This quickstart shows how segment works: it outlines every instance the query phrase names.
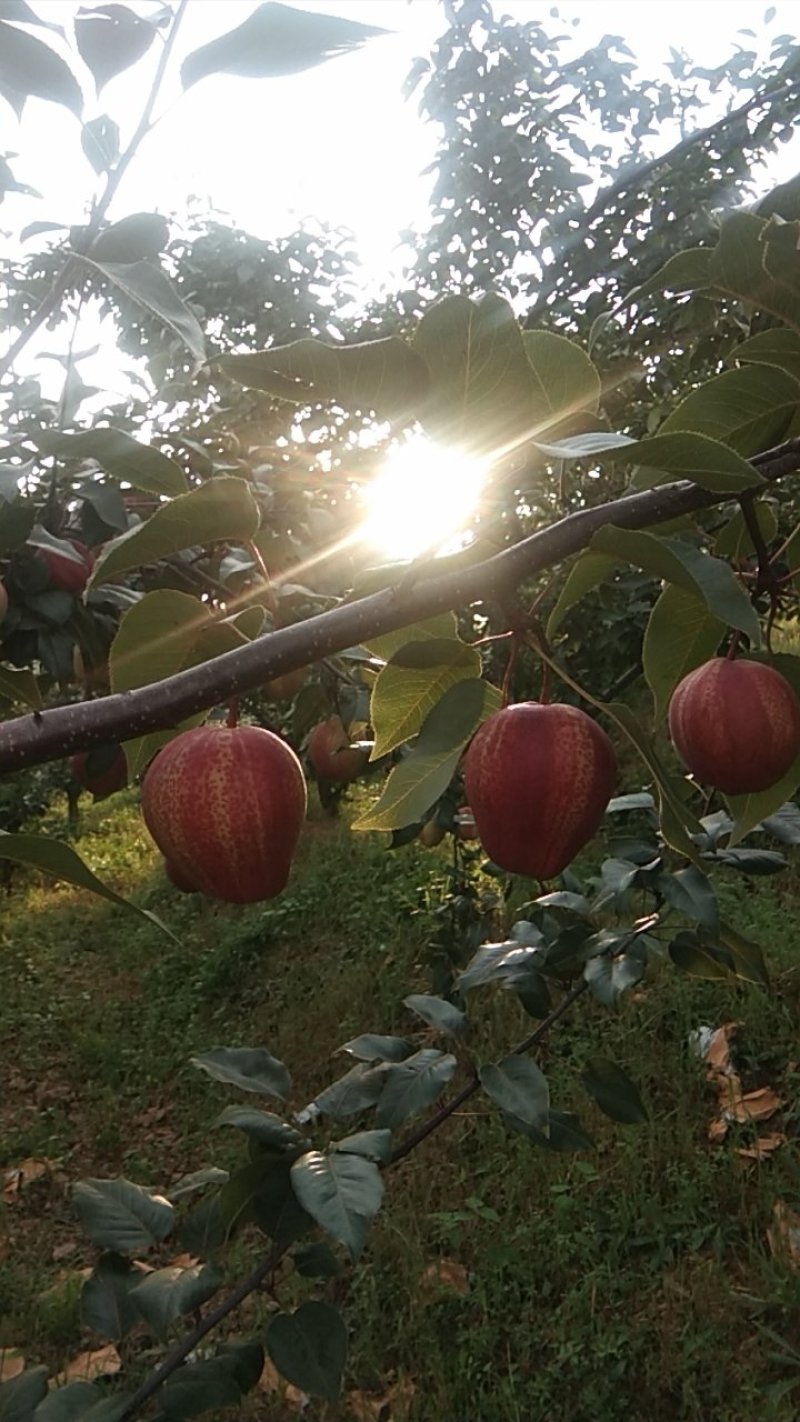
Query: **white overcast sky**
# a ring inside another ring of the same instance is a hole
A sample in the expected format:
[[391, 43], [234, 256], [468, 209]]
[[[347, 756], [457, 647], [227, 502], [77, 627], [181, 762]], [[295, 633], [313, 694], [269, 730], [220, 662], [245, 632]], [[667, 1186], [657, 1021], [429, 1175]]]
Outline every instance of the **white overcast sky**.
[[[111, 215], [145, 209], [180, 215], [191, 193], [204, 205], [228, 212], [236, 223], [262, 236], [278, 235], [307, 214], [352, 229], [371, 286], [398, 266], [397, 233], [415, 220], [423, 224], [430, 179], [420, 175], [435, 151], [436, 130], [419, 119], [415, 100], [404, 104], [399, 91], [414, 56], [426, 53], [445, 22], [437, 0], [305, 0], [300, 8], [321, 10], [385, 27], [394, 33], [309, 72], [273, 81], [214, 76], [182, 95], [176, 82], [166, 97], [167, 114], [130, 169]], [[735, 32], [747, 26], [764, 41], [763, 5], [747, 0], [564, 0], [559, 9], [566, 31], [577, 18], [576, 42], [585, 48], [606, 33], [620, 33], [648, 69], [667, 57], [670, 44], [705, 63], [720, 63], [734, 43], [751, 47], [754, 41]], [[21, 125], [0, 100], [0, 151], [16, 153], [15, 174], [44, 194], [40, 202], [9, 195], [0, 212], [0, 236], [34, 219], [81, 222], [95, 176], [81, 153], [79, 122], [63, 108], [31, 100]], [[155, 50], [135, 67], [109, 83], [97, 101], [88, 75], [82, 74], [87, 100], [86, 118], [106, 111], [129, 131], [145, 98]], [[190, 0], [176, 58], [241, 22], [255, 7], [254, 0]], [[548, 16], [553, 8], [536, 0], [496, 0], [495, 11], [520, 20]], [[770, 179], [778, 182], [800, 169], [800, 137], [794, 137], [771, 166]], [[66, 26], [77, 7], [73, 0], [32, 0], [38, 14]], [[777, 29], [793, 31], [800, 8], [794, 0], [777, 4]], [[133, 0], [140, 14], [153, 10], [149, 0]]]

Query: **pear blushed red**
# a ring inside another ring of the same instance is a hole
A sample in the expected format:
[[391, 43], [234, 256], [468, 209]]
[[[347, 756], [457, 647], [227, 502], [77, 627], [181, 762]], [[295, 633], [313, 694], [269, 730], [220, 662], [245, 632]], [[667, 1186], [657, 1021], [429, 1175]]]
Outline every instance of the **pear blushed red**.
[[464, 770], [465, 788], [483, 848], [492, 861], [506, 871], [545, 880], [561, 873], [596, 832], [615, 787], [617, 771], [615, 753], [609, 737], [594, 720], [578, 708], [568, 705], [525, 702], [510, 706], [491, 715], [478, 730], [467, 751]]
[[142, 811], [147, 828], [167, 861], [169, 876], [178, 888], [194, 889], [227, 902], [248, 903], [273, 898], [285, 887], [306, 811], [307, 789], [300, 761], [290, 747], [272, 732], [253, 726], [228, 727], [219, 725], [194, 728], [176, 737], [156, 755], [147, 770], [142, 787]]
[[713, 658], [692, 671], [679, 683], [672, 696], [668, 714], [670, 736], [685, 765], [699, 781], [729, 795], [757, 793], [770, 788], [783, 778], [800, 752], [800, 702], [787, 680], [775, 669], [763, 663], [742, 659]]

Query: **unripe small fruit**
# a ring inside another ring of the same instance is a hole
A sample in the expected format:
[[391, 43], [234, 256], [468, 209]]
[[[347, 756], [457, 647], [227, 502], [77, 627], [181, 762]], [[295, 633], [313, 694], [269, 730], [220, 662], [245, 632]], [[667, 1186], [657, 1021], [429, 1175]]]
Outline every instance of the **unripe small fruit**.
[[424, 824], [420, 830], [418, 836], [419, 841], [427, 848], [433, 848], [439, 845], [445, 837], [446, 829], [433, 818]]
[[126, 758], [121, 746], [108, 746], [74, 755], [71, 760], [71, 770], [74, 779], [82, 788], [92, 793], [96, 801], [102, 799], [126, 787], [128, 783], [128, 772]]
[[672, 695], [668, 716], [670, 736], [685, 765], [698, 780], [728, 795], [758, 793], [772, 787], [787, 773], [800, 752], [800, 702], [788, 681], [769, 665], [749, 660], [713, 658], [686, 675]]
[[256, 727], [214, 725], [194, 728], [175, 737], [156, 756], [146, 771], [142, 788], [142, 809], [146, 826], [177, 878], [209, 896], [236, 903], [256, 902], [274, 897], [285, 887], [306, 811], [306, 784], [299, 761], [288, 745], [272, 732]]
[[490, 860], [506, 871], [545, 880], [561, 873], [596, 832], [616, 783], [616, 763], [613, 746], [602, 728], [579, 708], [561, 704], [543, 705], [527, 702], [511, 706], [491, 715], [477, 731], [466, 753], [464, 772], [465, 788], [483, 847]]
[[263, 692], [272, 702], [286, 702], [294, 699], [306, 682], [307, 668], [298, 668], [264, 683]]
[[339, 782], [350, 782], [365, 770], [369, 758], [368, 752], [350, 745], [349, 737], [339, 716], [333, 716], [314, 727], [309, 736], [307, 748], [309, 760], [318, 777], [322, 779]]

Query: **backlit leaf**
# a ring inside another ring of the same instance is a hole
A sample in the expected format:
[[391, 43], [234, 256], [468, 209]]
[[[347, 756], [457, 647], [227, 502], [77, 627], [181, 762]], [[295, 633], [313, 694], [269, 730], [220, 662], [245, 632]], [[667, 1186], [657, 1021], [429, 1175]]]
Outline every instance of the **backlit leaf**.
[[180, 75], [185, 89], [213, 73], [228, 73], [246, 77], [277, 77], [303, 71], [358, 48], [369, 39], [389, 32], [379, 28], [343, 17], [308, 11], [269, 0], [262, 4], [240, 25], [189, 54], [183, 62]]
[[457, 640], [447, 639], [432, 639], [427, 641], [408, 643], [395, 652], [386, 667], [379, 673], [373, 689], [370, 704], [370, 718], [376, 738], [370, 759], [375, 760], [418, 735], [425, 720], [447, 691], [459, 682], [479, 678], [481, 670], [481, 657], [478, 651]]
[[48, 45], [25, 31], [0, 20], [0, 85], [21, 95], [36, 97], [52, 101], [66, 107], [77, 116], [81, 115], [83, 100], [79, 84], [65, 61]]
[[205, 339], [197, 318], [178, 294], [172, 283], [161, 269], [147, 261], [136, 261], [132, 263], [105, 262], [82, 255], [81, 260], [92, 266], [179, 337], [199, 365], [206, 359]]
[[113, 580], [118, 575], [197, 545], [205, 545], [223, 540], [248, 541], [258, 528], [259, 511], [250, 487], [244, 480], [228, 476], [220, 476], [176, 498], [156, 510], [147, 522], [107, 544], [97, 561], [90, 584], [96, 585]]
[[113, 77], [135, 63], [147, 52], [157, 32], [152, 24], [138, 16], [126, 6], [117, 2], [80, 8], [75, 20], [76, 43], [81, 57], [93, 75], [98, 91]]
[[33, 834], [13, 834], [0, 830], [0, 859], [9, 859], [41, 871], [55, 878], [91, 892], [129, 911], [144, 917], [162, 931], [171, 935], [170, 930], [153, 913], [118, 895], [97, 877], [92, 872], [72, 847], [64, 842]]
[[702, 598], [670, 582], [661, 593], [650, 614], [644, 636], [642, 658], [645, 678], [653, 695], [657, 721], [666, 715], [673, 691], [680, 681], [692, 670], [716, 654], [725, 632], [725, 624], [711, 613]]
[[305, 338], [287, 345], [260, 352], [222, 357], [218, 364], [229, 377], [245, 386], [265, 391], [276, 398], [302, 404], [318, 402], [333, 403], [349, 409], [372, 410], [386, 419], [401, 419], [413, 415], [420, 407], [428, 387], [428, 374], [424, 361], [399, 337], [390, 337], [358, 344], [332, 346], [314, 338]]
[[45, 431], [37, 436], [38, 447], [46, 454], [57, 454], [71, 458], [91, 461], [111, 476], [142, 491], [170, 497], [187, 492], [186, 479], [180, 466], [153, 446], [144, 444], [123, 431], [112, 428], [94, 427], [93, 429], [73, 434]]

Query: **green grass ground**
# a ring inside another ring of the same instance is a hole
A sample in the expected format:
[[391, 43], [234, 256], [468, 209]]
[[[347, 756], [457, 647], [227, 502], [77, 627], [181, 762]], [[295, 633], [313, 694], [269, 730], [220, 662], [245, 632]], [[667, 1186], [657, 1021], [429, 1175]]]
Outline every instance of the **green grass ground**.
[[[478, 1098], [393, 1172], [363, 1263], [332, 1286], [352, 1331], [345, 1403], [310, 1405], [305, 1416], [339, 1422], [380, 1416], [364, 1395], [397, 1391], [383, 1422], [615, 1422], [619, 1419], [796, 1422], [800, 1402], [800, 1275], [785, 1254], [772, 1255], [767, 1236], [776, 1204], [799, 1210], [797, 1013], [800, 1002], [800, 933], [795, 920], [800, 880], [792, 869], [778, 879], [725, 889], [730, 917], [764, 946], [775, 977], [771, 991], [690, 981], [665, 965], [613, 1015], [585, 999], [541, 1055], [558, 1107], [578, 1110], [598, 1143], [594, 1152], [548, 1155], [503, 1126]], [[235, 1159], [227, 1134], [208, 1140], [208, 1122], [232, 1096], [186, 1066], [190, 1053], [217, 1045], [265, 1045], [292, 1068], [298, 1107], [344, 1067], [334, 1049], [359, 1031], [409, 1030], [403, 996], [428, 989], [428, 947], [448, 862], [445, 850], [427, 853], [414, 845], [389, 855], [379, 837], [351, 835], [344, 824], [321, 820], [309, 825], [288, 890], [277, 902], [240, 910], [177, 895], [167, 883], [141, 826], [132, 794], [87, 812], [79, 848], [94, 870], [164, 918], [180, 942], [89, 896], [21, 873], [3, 904], [0, 925], [0, 1166], [49, 1161], [46, 1172], [11, 1195], [0, 1214], [0, 1348], [16, 1348], [55, 1372], [93, 1341], [79, 1323], [80, 1271], [93, 1262], [70, 1203], [68, 1183], [83, 1176], [124, 1175], [148, 1186], [167, 1184], [189, 1170]], [[753, 1128], [734, 1128], [724, 1145], [708, 1143], [715, 1098], [687, 1041], [693, 1028], [740, 1021], [736, 1062], [746, 1088], [772, 1085], [785, 1102], [778, 1123], [789, 1139], [763, 1163], [738, 1156]], [[588, 1104], [577, 1080], [582, 1062], [596, 1052], [616, 1058], [638, 1082], [652, 1112], [646, 1127], [617, 1128]], [[531, 1026], [508, 996], [476, 1000], [474, 1041], [484, 1056], [503, 1052]], [[294, 1414], [279, 1393], [248, 1403], [248, 1416], [277, 1420]], [[244, 1309], [241, 1328], [258, 1323], [268, 1300]], [[244, 1270], [252, 1240], [235, 1248], [230, 1267]]]

